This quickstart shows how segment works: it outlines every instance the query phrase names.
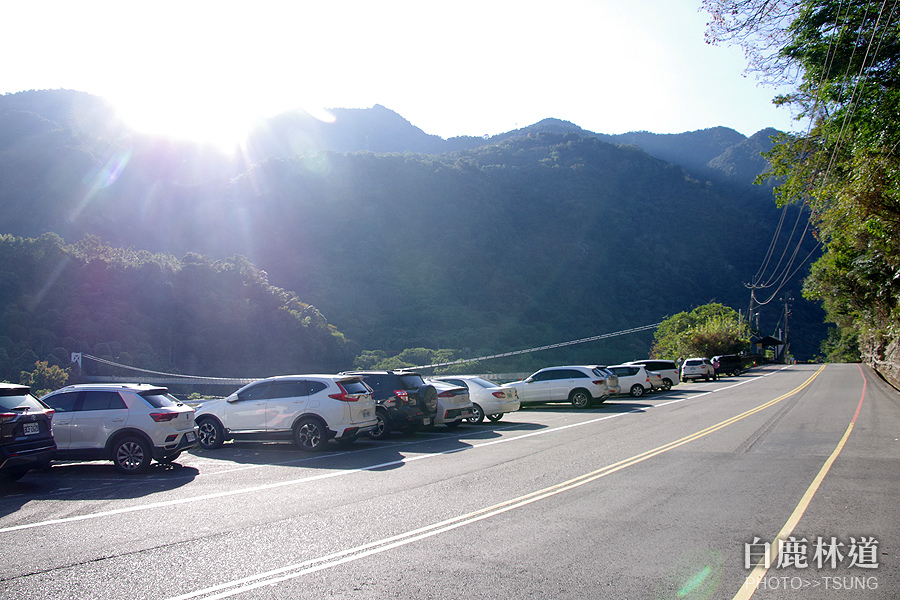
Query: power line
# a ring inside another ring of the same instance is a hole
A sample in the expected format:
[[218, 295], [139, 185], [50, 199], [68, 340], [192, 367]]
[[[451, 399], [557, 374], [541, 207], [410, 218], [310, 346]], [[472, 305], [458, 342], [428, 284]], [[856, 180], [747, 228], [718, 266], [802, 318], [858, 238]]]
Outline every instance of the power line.
[[657, 328], [662, 322], [617, 332], [604, 334], [587, 338], [537, 347], [528, 349], [515, 351], [475, 358], [462, 359], [449, 362], [418, 366], [411, 368], [420, 369], [433, 368], [453, 365], [518, 355], [563, 347], [600, 340]]

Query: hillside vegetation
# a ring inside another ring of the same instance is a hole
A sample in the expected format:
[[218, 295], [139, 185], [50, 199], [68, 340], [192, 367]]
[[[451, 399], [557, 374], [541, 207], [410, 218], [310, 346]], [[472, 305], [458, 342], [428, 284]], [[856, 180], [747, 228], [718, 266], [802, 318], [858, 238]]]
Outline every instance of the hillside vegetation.
[[[257, 136], [249, 154], [234, 159], [203, 147], [135, 135], [116, 124], [99, 103], [93, 112], [82, 94], [59, 90], [0, 96], [0, 206], [4, 231], [24, 240], [52, 232], [74, 245], [90, 235], [111, 246], [184, 257], [176, 274], [202, 254], [211, 266], [239, 260], [333, 325], [346, 337], [350, 353], [376, 349], [389, 354], [416, 347], [454, 349], [458, 356], [479, 356], [591, 336], [661, 322], [665, 317], [713, 301], [740, 309], [749, 299], [744, 285], [761, 264], [779, 216], [769, 189], [752, 188], [746, 179], [765, 168], [748, 148], [764, 145], [763, 134], [749, 138], [723, 128], [663, 140], [647, 152], [636, 145], [651, 133], [614, 144], [565, 122], [550, 120], [504, 136], [443, 140], [427, 135], [384, 107], [352, 113], [351, 125], [318, 126], [297, 154], [298, 130], [279, 129], [277, 119]], [[648, 355], [653, 331], [485, 366], [521, 370], [554, 362], [618, 362]], [[307, 368], [309, 357], [323, 351], [321, 365], [350, 366], [340, 352], [311, 345], [304, 361], [277, 363], [278, 342], [259, 341], [266, 329], [243, 328], [244, 345], [266, 348], [254, 363], [224, 355], [237, 349], [230, 330], [202, 368], [239, 377], [253, 364], [277, 364], [289, 372]], [[825, 333], [817, 307], [800, 302], [792, 310], [792, 351], [800, 358], [812, 357]], [[189, 311], [202, 312], [203, 294], [215, 294], [219, 279], [199, 278]], [[759, 309], [765, 334], [777, 333], [781, 307], [774, 304]], [[195, 373], [201, 358], [172, 354], [171, 368]], [[106, 343], [122, 342], [121, 352], [136, 352], [131, 343], [105, 328]], [[652, 155], [665, 153], [697, 159], [682, 166]], [[385, 150], [422, 145], [434, 147], [429, 153]], [[20, 295], [43, 282], [31, 278], [17, 289]], [[353, 126], [369, 135], [349, 135]], [[354, 145], [365, 142], [378, 153]]]

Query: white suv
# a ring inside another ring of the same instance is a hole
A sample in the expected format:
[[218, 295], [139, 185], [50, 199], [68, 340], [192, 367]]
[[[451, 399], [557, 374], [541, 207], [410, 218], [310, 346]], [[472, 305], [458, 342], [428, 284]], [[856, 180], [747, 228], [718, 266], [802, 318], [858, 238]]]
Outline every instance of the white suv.
[[647, 371], [643, 365], [626, 364], [606, 367], [611, 371], [618, 376], [618, 382], [621, 388], [623, 394], [629, 394], [633, 397], [640, 397], [647, 393], [652, 391], [653, 387]]
[[377, 421], [372, 389], [365, 384], [361, 376], [317, 375], [291, 375], [263, 379], [247, 385], [225, 398], [206, 401], [197, 408], [196, 421], [199, 427], [199, 443], [203, 448], [212, 449], [219, 448], [228, 439], [292, 439], [302, 450], [313, 451], [322, 449], [330, 438], [348, 444], [376, 427]]
[[577, 408], [588, 408], [593, 401], [604, 402], [610, 394], [606, 375], [595, 367], [587, 366], [560, 366], [541, 369], [524, 380], [506, 384], [507, 387], [515, 387], [521, 405], [567, 401]]
[[54, 460], [112, 460], [116, 468], [122, 473], [137, 473], [147, 470], [152, 458], [165, 464], [174, 461], [182, 452], [197, 445], [197, 429], [194, 422], [194, 409], [168, 394], [167, 388], [142, 384], [79, 384], [64, 387], [41, 398], [42, 402], [55, 410], [53, 421], [53, 433], [58, 448]]
[[683, 363], [681, 369], [681, 378], [682, 382], [686, 382], [692, 379], [716, 380], [717, 378], [715, 370], [712, 364], [708, 358], [688, 358]]

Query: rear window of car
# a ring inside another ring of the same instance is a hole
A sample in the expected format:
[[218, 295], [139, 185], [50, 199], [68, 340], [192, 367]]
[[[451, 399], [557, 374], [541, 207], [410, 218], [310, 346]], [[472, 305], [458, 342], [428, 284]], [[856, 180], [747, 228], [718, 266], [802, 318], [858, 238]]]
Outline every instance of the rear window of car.
[[140, 396], [155, 408], [172, 407], [176, 406], [181, 403], [175, 398], [169, 394], [157, 391], [148, 392], [140, 393]]
[[0, 393], [0, 408], [7, 410], [12, 410], [25, 407], [31, 410], [44, 410], [45, 407], [35, 398], [28, 393], [24, 394], [17, 392], [13, 394], [7, 392], [11, 391], [4, 390], [5, 393]]
[[482, 378], [474, 378], [469, 380], [470, 381], [475, 383], [484, 388], [488, 388], [499, 387], [496, 383], [486, 380]]
[[370, 393], [369, 388], [361, 381], [348, 380], [350, 381], [341, 381], [339, 382], [342, 388], [349, 394], [366, 394]]
[[687, 366], [699, 366], [703, 364], [703, 361], [699, 360], [690, 360], [690, 359], [685, 361], [684, 365]]

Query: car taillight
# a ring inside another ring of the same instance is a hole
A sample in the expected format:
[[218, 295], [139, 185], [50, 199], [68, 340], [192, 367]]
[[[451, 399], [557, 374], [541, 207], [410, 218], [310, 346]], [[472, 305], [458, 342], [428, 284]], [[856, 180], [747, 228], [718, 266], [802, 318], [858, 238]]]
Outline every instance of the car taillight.
[[45, 411], [46, 416], [47, 414], [48, 419], [52, 419], [55, 413], [55, 409], [49, 409]]
[[447, 390], [438, 394], [439, 397], [444, 397], [444, 398], [456, 396], [455, 392], [451, 390]]
[[174, 412], [168, 412], [164, 413], [151, 413], [150, 415], [152, 419], [156, 422], [166, 422], [171, 421], [177, 418], [180, 413]]
[[409, 403], [409, 401], [408, 394], [406, 390], [401, 389], [399, 390], [394, 390], [394, 393], [402, 403]]
[[5, 423], [13, 420], [20, 414], [18, 413], [0, 413], [0, 423]]
[[504, 392], [498, 391], [492, 392], [492, 394], [495, 397], [499, 398], [503, 398], [506, 396]]
[[352, 395], [345, 392], [341, 392], [343, 393], [329, 394], [329, 397], [336, 400], [347, 402], [355, 402], [359, 400], [360, 396], [358, 395]]
[[595, 385], [598, 385], [605, 384], [607, 380], [603, 379], [598, 379], [600, 380], [594, 380], [591, 382]]

